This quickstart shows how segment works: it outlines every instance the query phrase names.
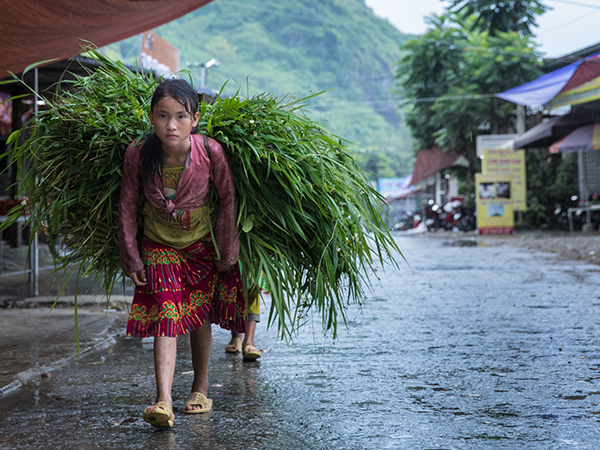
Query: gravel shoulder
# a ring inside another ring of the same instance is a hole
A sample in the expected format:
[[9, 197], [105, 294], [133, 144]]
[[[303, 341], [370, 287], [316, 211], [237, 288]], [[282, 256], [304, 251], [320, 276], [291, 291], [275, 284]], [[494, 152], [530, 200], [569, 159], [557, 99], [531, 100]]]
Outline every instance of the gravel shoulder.
[[448, 232], [426, 233], [425, 236], [432, 238], [474, 242], [485, 245], [500, 246], [507, 245], [556, 254], [558, 260], [584, 261], [593, 264], [600, 265], [600, 232], [585, 234], [578, 232], [573, 233], [537, 231], [519, 231], [512, 235], [479, 235], [472, 233], [458, 233]]

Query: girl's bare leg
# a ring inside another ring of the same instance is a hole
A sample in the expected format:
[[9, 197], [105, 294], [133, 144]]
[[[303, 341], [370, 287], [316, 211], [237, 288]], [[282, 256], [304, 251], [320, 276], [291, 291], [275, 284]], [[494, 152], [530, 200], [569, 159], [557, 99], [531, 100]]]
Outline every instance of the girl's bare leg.
[[244, 336], [240, 333], [233, 331], [231, 333], [231, 338], [230, 342], [226, 345], [225, 350], [226, 348], [226, 352], [231, 353], [239, 352], [239, 348], [236, 349], [236, 343], [234, 343], [234, 339], [239, 339], [241, 342]]
[[157, 389], [156, 403], [163, 401], [172, 406], [172, 401], [171, 392], [175, 366], [177, 347], [176, 338], [172, 337], [155, 337], [154, 342], [154, 355], [155, 373]]
[[253, 320], [249, 320], [247, 323], [247, 330], [245, 335], [234, 331], [231, 332], [231, 340], [228, 346], [233, 345], [233, 339], [236, 338], [243, 340], [242, 347], [243, 349], [247, 345], [255, 346], [254, 339], [257, 322]]
[[247, 322], [247, 330], [242, 344], [243, 348], [249, 345], [255, 347], [254, 340], [255, 333], [257, 322], [253, 320], [251, 320]]
[[[192, 392], [199, 392], [206, 396], [208, 392], [208, 370], [210, 354], [212, 342], [212, 333], [210, 320], [208, 318], [202, 325], [191, 332], [191, 343], [192, 361], [194, 373], [194, 378], [192, 386]], [[199, 405], [190, 405], [184, 409], [191, 410], [202, 409]]]

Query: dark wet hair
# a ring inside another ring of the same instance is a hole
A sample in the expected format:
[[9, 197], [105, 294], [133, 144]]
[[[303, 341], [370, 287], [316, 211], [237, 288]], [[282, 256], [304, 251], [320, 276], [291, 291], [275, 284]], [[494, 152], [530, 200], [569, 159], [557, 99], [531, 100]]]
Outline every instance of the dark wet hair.
[[[166, 79], [158, 85], [153, 94], [150, 107], [152, 112], [157, 103], [165, 97], [170, 97], [182, 105], [192, 118], [198, 110], [198, 94], [188, 82], [182, 79]], [[146, 137], [142, 147], [142, 175], [144, 188], [150, 182], [155, 180], [157, 174], [161, 173], [164, 166], [164, 153], [162, 147], [162, 143], [153, 130]], [[198, 125], [192, 129], [191, 133], [198, 133]]]

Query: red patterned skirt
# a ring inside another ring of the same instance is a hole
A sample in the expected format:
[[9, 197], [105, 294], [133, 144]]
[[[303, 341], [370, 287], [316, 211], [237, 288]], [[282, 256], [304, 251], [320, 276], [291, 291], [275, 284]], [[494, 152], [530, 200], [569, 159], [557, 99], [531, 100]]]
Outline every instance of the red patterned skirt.
[[176, 337], [186, 333], [200, 326], [208, 319], [224, 328], [241, 333], [246, 332], [246, 307], [240, 275], [239, 266], [235, 265], [230, 272], [219, 272], [214, 265], [215, 252], [212, 241], [209, 235], [185, 249], [175, 249], [145, 238], [142, 243], [142, 251], [141, 258], [144, 265], [148, 285], [136, 287], [127, 326], [127, 335], [141, 337], [154, 337], [161, 336]]

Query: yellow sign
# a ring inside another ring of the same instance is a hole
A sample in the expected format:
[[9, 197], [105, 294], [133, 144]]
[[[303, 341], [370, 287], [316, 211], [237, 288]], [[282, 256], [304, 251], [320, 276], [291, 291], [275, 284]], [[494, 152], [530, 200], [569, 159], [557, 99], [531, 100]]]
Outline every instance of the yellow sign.
[[512, 203], [515, 211], [526, 211], [527, 207], [526, 200], [526, 180], [525, 157], [525, 150], [494, 149], [483, 149], [482, 154], [482, 174], [499, 175], [507, 177], [512, 180]]
[[512, 234], [514, 231], [514, 216], [511, 189], [511, 179], [510, 175], [493, 175], [476, 173], [475, 175], [477, 198], [477, 224], [478, 234]]
[[550, 109], [561, 106], [568, 105], [575, 105], [589, 102], [595, 100], [600, 99], [600, 76], [587, 82], [575, 88], [562, 93], [558, 95], [545, 105], [543, 106], [547, 109]]

